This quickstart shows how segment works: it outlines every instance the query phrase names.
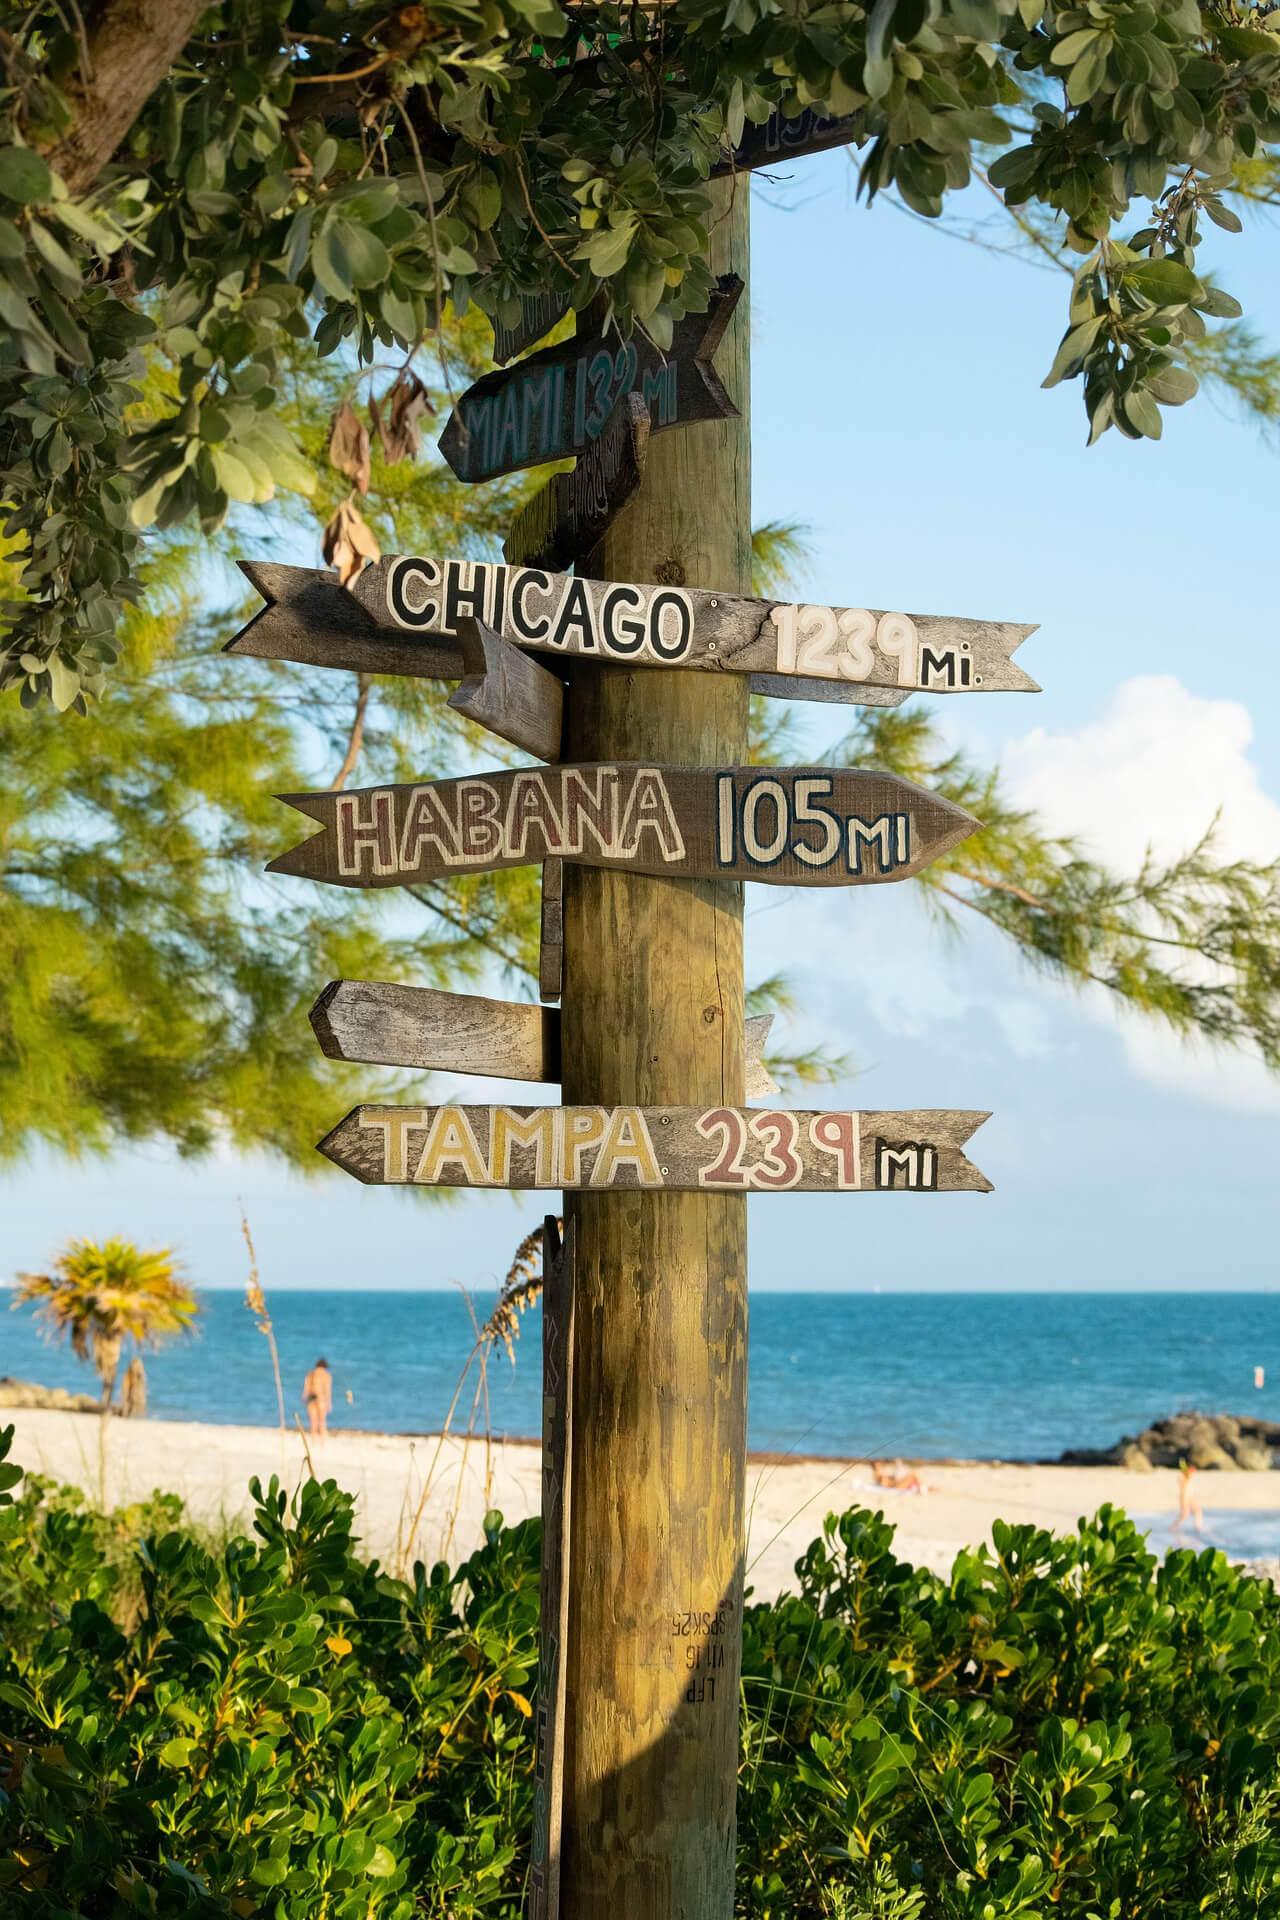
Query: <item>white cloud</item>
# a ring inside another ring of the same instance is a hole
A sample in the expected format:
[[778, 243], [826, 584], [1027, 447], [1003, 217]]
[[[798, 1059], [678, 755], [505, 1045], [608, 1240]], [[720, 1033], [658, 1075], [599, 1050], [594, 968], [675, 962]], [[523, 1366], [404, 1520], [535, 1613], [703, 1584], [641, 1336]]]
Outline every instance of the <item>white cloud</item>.
[[[1094, 855], [1121, 871], [1136, 872], [1149, 845], [1158, 859], [1176, 857], [1195, 844], [1218, 816], [1215, 845], [1218, 856], [1270, 863], [1280, 858], [1280, 807], [1263, 790], [1247, 751], [1254, 735], [1251, 715], [1239, 701], [1197, 697], [1172, 676], [1147, 676], [1123, 683], [1099, 719], [1072, 733], [1036, 729], [1006, 746], [1002, 765], [1011, 799], [1035, 810], [1051, 829], [1076, 835]], [[1124, 1009], [1109, 995], [1097, 990], [1080, 1000], [1093, 1018], [1117, 1031], [1132, 1070], [1156, 1085], [1233, 1111], [1280, 1112], [1280, 1082], [1249, 1049], [1221, 1049], [1199, 1040], [1182, 1040], [1159, 1022]]]
[[1280, 859], [1280, 806], [1263, 792], [1247, 751], [1254, 735], [1251, 715], [1239, 701], [1199, 698], [1172, 676], [1147, 676], [1124, 682], [1098, 720], [1072, 733], [1037, 728], [1006, 745], [1001, 762], [1008, 792], [1017, 805], [1034, 808], [1052, 830], [1077, 835], [1096, 856], [1123, 871], [1136, 871], [1149, 844], [1160, 858], [1185, 853], [1220, 814], [1216, 846], [1222, 856], [1268, 862]]

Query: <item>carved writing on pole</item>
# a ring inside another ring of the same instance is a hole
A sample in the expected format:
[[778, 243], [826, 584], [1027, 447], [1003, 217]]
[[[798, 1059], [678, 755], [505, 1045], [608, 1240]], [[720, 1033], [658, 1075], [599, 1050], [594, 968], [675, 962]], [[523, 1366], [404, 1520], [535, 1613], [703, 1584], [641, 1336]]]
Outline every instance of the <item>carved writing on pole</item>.
[[961, 1149], [987, 1115], [968, 1111], [875, 1112], [662, 1107], [365, 1106], [354, 1109], [320, 1144], [320, 1152], [366, 1184], [382, 1184], [578, 1190], [638, 1189], [719, 1192], [989, 1191], [990, 1184]]
[[593, 866], [684, 878], [741, 878], [773, 884], [823, 886], [879, 884], [910, 877], [966, 838], [980, 824], [963, 809], [890, 773], [830, 768], [663, 768], [624, 763], [594, 763], [502, 771], [414, 785], [280, 796], [323, 830], [272, 861], [267, 869], [361, 889], [408, 884], [450, 873], [499, 870], [556, 857]]

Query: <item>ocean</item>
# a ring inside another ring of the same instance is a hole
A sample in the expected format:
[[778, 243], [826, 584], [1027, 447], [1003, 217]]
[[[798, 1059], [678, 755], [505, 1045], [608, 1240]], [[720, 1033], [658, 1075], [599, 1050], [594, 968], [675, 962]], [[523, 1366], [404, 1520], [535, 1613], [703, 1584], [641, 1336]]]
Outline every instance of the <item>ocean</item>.
[[[1280, 1295], [1275, 1293], [907, 1294], [760, 1292], [750, 1302], [749, 1445], [758, 1451], [821, 1455], [1052, 1459], [1068, 1446], [1102, 1446], [1182, 1407], [1280, 1417]], [[323, 1354], [334, 1372], [334, 1427], [393, 1432], [437, 1431], [446, 1417], [474, 1336], [466, 1305], [458, 1292], [298, 1291], [270, 1296], [291, 1425], [307, 1368]], [[159, 1418], [274, 1426], [278, 1416], [268, 1349], [239, 1293], [205, 1293], [196, 1334], [147, 1357], [150, 1414]], [[494, 1433], [534, 1437], [540, 1430], [540, 1315], [525, 1314], [513, 1369], [500, 1347], [487, 1368], [488, 1420]], [[93, 1393], [91, 1369], [40, 1339], [28, 1310], [8, 1312], [0, 1303], [0, 1373]], [[472, 1409], [473, 1367], [452, 1424], [464, 1431]], [[483, 1319], [494, 1296], [478, 1294], [473, 1309]], [[1253, 1385], [1256, 1366], [1265, 1368], [1265, 1388]]]

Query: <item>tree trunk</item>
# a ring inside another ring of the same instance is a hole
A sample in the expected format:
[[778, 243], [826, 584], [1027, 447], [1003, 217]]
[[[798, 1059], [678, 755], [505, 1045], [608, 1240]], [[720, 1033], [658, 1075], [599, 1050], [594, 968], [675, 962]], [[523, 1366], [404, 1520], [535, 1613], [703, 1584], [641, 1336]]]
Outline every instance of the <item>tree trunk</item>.
[[[566, 1194], [577, 1242], [560, 1903], [565, 1920], [730, 1920], [733, 1904], [744, 1501], [747, 1331], [745, 1200], [740, 1196], [625, 1192]], [[565, 864], [562, 1094], [566, 1103], [741, 1105], [743, 1089], [742, 887], [732, 882], [676, 881]], [[674, 431], [652, 441], [644, 484], [583, 571], [598, 577], [749, 590], [749, 324], [744, 297], [716, 359], [741, 418]], [[590, 665], [574, 672], [568, 704], [566, 759], [731, 765], [746, 758], [749, 695], [746, 677]], [[747, 185], [730, 180], [719, 191], [712, 265], [747, 276]]]
[[121, 144], [150, 95], [167, 74], [207, 8], [209, 0], [111, 0], [99, 13], [87, 41], [88, 59], [82, 57], [77, 76], [66, 87], [74, 118], [70, 129], [46, 157], [74, 197], [85, 192]]

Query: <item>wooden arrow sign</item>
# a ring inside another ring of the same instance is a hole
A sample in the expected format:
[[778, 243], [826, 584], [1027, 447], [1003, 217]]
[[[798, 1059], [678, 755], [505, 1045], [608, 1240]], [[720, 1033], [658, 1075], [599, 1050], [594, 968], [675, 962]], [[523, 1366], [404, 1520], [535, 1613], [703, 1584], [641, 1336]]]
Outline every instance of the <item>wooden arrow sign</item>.
[[[560, 1009], [526, 1003], [514, 1003], [388, 983], [345, 980], [328, 983], [308, 1016], [325, 1056], [344, 1061], [554, 1083], [560, 1080]], [[765, 1014], [745, 1021], [745, 1066], [746, 1098], [764, 1098], [778, 1091], [761, 1058], [773, 1017]]]
[[860, 115], [833, 117], [825, 115], [817, 108], [808, 107], [797, 116], [787, 117], [777, 110], [762, 124], [747, 123], [737, 146], [712, 167], [712, 177], [773, 166], [788, 159], [847, 145], [865, 133], [865, 122]]
[[459, 618], [474, 614], [519, 647], [634, 666], [742, 672], [770, 677], [767, 691], [795, 693], [801, 682], [830, 684], [834, 698], [867, 701], [870, 687], [901, 697], [908, 691], [1039, 691], [1037, 683], [1010, 659], [1035, 625], [845, 607], [809, 606], [701, 589], [597, 581], [547, 570], [402, 555], [383, 559], [358, 576], [350, 591], [379, 626], [395, 630], [414, 629], [438, 644], [454, 636]]
[[737, 410], [710, 363], [743, 289], [737, 275], [722, 276], [706, 313], [687, 315], [676, 325], [671, 349], [665, 354], [645, 338], [575, 337], [480, 379], [457, 402], [439, 439], [439, 449], [458, 478], [474, 482], [575, 455], [601, 434], [617, 402], [633, 391], [639, 393], [650, 414], [653, 432], [736, 415]]
[[582, 448], [572, 472], [556, 474], [517, 515], [503, 546], [507, 561], [516, 565], [563, 569], [589, 553], [637, 490], [643, 476], [650, 429], [650, 413], [641, 395], [634, 391], [624, 396], [615, 406], [599, 437]]
[[810, 887], [872, 884], [909, 878], [967, 837], [980, 824], [963, 809], [892, 774], [827, 768], [663, 768], [624, 763], [592, 763], [502, 771], [414, 785], [278, 796], [323, 827], [320, 833], [273, 860], [267, 869], [361, 889], [403, 885], [458, 872], [493, 871], [558, 857], [588, 865], [682, 878], [731, 878]]
[[879, 1112], [617, 1107], [357, 1106], [319, 1145], [320, 1152], [364, 1183], [575, 1190], [614, 1188], [752, 1192], [991, 1191], [991, 1184], [961, 1151], [988, 1114], [968, 1111]]
[[559, 759], [563, 722], [564, 684], [553, 674], [476, 619], [465, 618], [459, 621], [458, 635], [467, 672], [447, 704], [501, 738], [547, 762]]
[[[456, 679], [468, 671], [457, 635], [460, 619], [476, 615], [520, 648], [644, 665], [683, 665], [717, 671], [723, 663], [714, 644], [678, 649], [675, 637], [696, 597], [685, 590], [629, 587], [603, 601], [611, 586], [535, 569], [523, 570], [492, 563], [405, 558], [373, 565], [346, 591], [334, 575], [274, 563], [240, 562], [240, 567], [269, 605], [228, 643], [223, 651], [349, 671]], [[751, 691], [773, 696], [869, 705], [897, 705], [908, 696], [906, 688], [858, 683], [851, 678], [751, 672]], [[958, 655], [931, 653], [925, 665], [940, 691], [962, 671], [963, 641]], [[1016, 633], [1012, 647], [1033, 627], [998, 629], [982, 622], [936, 621], [922, 621], [941, 647], [943, 628]], [[638, 645], [629, 653], [630, 618], [642, 606], [649, 624], [660, 619], [662, 652], [655, 652], [640, 624]], [[550, 594], [560, 610], [553, 622], [537, 618], [538, 596]], [[567, 616], [561, 590], [587, 611], [584, 625]], [[726, 596], [704, 595], [714, 613]], [[774, 602], [741, 602], [767, 612]], [[1019, 685], [1035, 686], [1008, 664]], [[514, 604], [507, 589], [514, 582]]]

